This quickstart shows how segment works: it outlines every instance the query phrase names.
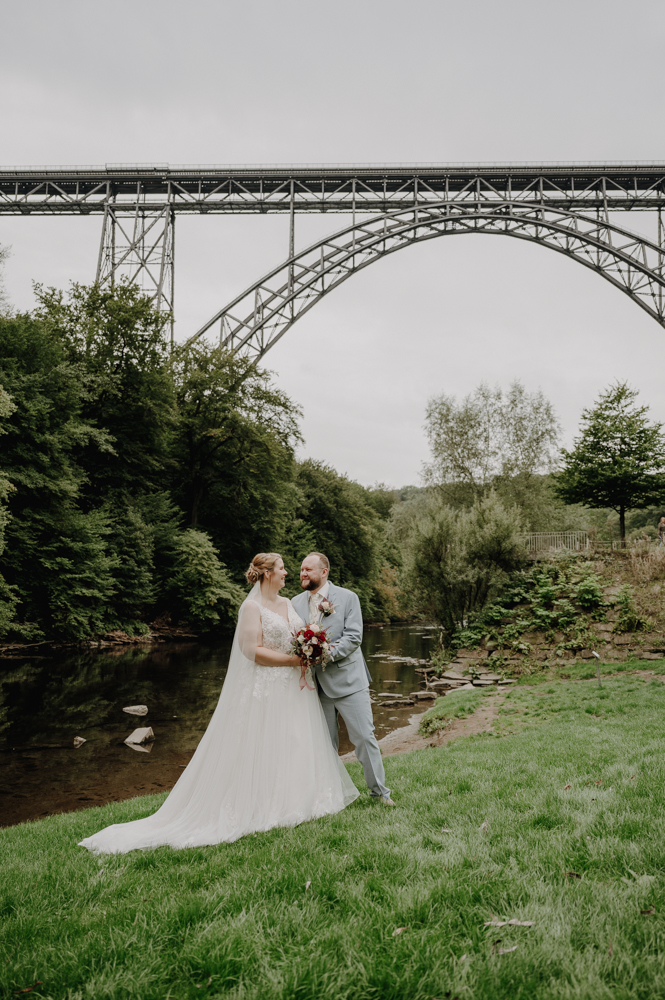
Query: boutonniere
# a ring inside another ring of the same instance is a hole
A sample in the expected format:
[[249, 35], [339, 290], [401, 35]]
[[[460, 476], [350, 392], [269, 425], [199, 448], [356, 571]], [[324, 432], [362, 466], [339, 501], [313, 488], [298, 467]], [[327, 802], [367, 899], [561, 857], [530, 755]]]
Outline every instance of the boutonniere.
[[330, 616], [334, 614], [336, 606], [327, 598], [323, 598], [317, 606], [317, 610], [321, 613], [324, 618]]

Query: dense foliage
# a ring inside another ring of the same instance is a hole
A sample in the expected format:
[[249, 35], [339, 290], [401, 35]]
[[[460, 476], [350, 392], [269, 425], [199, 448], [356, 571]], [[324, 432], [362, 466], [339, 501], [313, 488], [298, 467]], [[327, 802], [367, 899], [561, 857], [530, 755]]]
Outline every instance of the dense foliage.
[[476, 646], [483, 640], [496, 642], [508, 648], [522, 649], [524, 645], [523, 635], [533, 631], [541, 632], [553, 639], [556, 632], [571, 638], [585, 622], [584, 614], [592, 611], [602, 618], [605, 601], [598, 577], [588, 564], [564, 558], [558, 561], [538, 564], [515, 575], [499, 597], [475, 616], [456, 634], [455, 644], [459, 646]]
[[470, 614], [482, 607], [513, 571], [519, 568], [525, 560], [525, 551], [520, 539], [520, 517], [518, 509], [506, 507], [493, 492], [476, 501], [470, 508], [455, 508], [441, 504], [436, 496], [427, 495], [416, 504], [403, 508], [395, 519], [404, 554], [403, 573], [405, 583], [420, 609], [442, 625], [450, 637], [464, 623]]
[[446, 394], [430, 399], [427, 405], [425, 428], [432, 455], [424, 470], [424, 480], [439, 496], [442, 503], [456, 508], [469, 506], [492, 490], [507, 506], [519, 508], [524, 530], [536, 532], [571, 530], [585, 527], [583, 514], [578, 507], [565, 504], [553, 491], [552, 474], [558, 465], [560, 427], [551, 403], [540, 391], [529, 393], [519, 381], [514, 381], [505, 393], [498, 386], [493, 389], [483, 383], [460, 401]]
[[565, 506], [553, 493], [550, 476], [557, 463], [559, 426], [552, 405], [541, 392], [530, 393], [516, 380], [506, 392], [483, 384], [461, 401], [444, 394], [429, 400], [426, 413], [426, 431], [432, 456], [424, 471], [425, 489], [405, 491], [391, 510], [390, 533], [400, 553], [400, 581], [413, 609], [441, 623], [449, 641], [473, 614], [477, 614], [523, 564], [526, 555], [520, 536], [527, 531], [553, 531], [581, 527], [579, 509]]
[[[660, 425], [648, 424], [646, 407], [635, 406], [636, 392], [621, 384], [607, 391], [593, 410], [584, 412], [582, 432], [572, 452], [563, 451], [564, 469], [557, 475], [559, 426], [551, 405], [540, 392], [530, 394], [516, 381], [506, 393], [483, 384], [459, 402], [452, 396], [441, 395], [428, 401], [426, 429], [432, 456], [424, 471], [425, 489], [402, 491], [391, 508], [389, 533], [399, 553], [399, 581], [413, 611], [437, 620], [451, 644], [477, 644], [496, 610], [490, 603], [503, 590], [510, 601], [512, 580], [518, 579], [525, 553], [519, 538], [522, 533], [584, 530], [606, 542], [613, 538], [614, 518], [618, 519], [622, 539], [625, 535], [627, 508], [635, 510], [628, 524], [634, 536], [652, 537], [662, 509], [653, 505], [665, 495], [665, 460]], [[561, 595], [554, 607], [538, 607], [528, 627], [568, 629], [574, 625], [580, 605]]]
[[365, 618], [384, 620], [400, 616], [400, 595], [396, 580], [397, 552], [386, 542], [385, 525], [393, 500], [387, 502], [382, 490], [368, 490], [321, 462], [307, 460], [298, 465], [294, 482], [297, 495], [294, 519], [286, 534], [285, 555], [287, 567], [293, 574], [289, 593], [297, 592], [298, 566], [303, 555], [312, 550], [325, 552], [331, 562], [331, 579], [358, 592]]
[[[494, 667], [501, 667], [505, 658], [519, 654], [531, 655], [533, 643], [547, 642], [560, 654], [585, 648], [594, 648], [608, 633], [599, 634], [597, 623], [602, 622], [615, 633], [641, 631], [651, 624], [637, 608], [633, 588], [627, 584], [620, 588], [611, 588], [608, 594], [593, 564], [580, 555], [565, 553], [522, 569], [512, 575], [497, 596], [473, 614], [453, 632], [449, 645], [453, 649], [484, 647], [491, 651]], [[444, 665], [450, 657], [442, 650], [433, 657], [436, 664]]]
[[490, 490], [501, 493], [509, 503], [517, 502], [530, 513], [529, 522], [532, 530], [541, 530], [541, 526], [532, 522], [551, 520], [552, 510], [540, 511], [541, 506], [552, 508], [552, 500], [542, 479], [556, 467], [560, 428], [551, 403], [540, 392], [528, 393], [519, 381], [514, 381], [505, 394], [499, 387], [491, 388], [483, 383], [459, 402], [455, 397], [443, 394], [428, 401], [426, 412], [426, 432], [431, 452], [431, 460], [425, 467], [425, 481], [437, 489], [444, 502], [455, 506], [471, 504]]
[[288, 571], [287, 596], [299, 592], [299, 561], [311, 550], [325, 551], [332, 563], [331, 579], [358, 592], [365, 619], [387, 621], [418, 614], [439, 621], [452, 638], [490, 603], [524, 562], [520, 533], [591, 527], [589, 505], [601, 520], [616, 508], [624, 534], [625, 509], [634, 507], [634, 531], [646, 531], [660, 509], [639, 510], [659, 498], [664, 480], [660, 426], [649, 424], [627, 386], [614, 386], [584, 418], [581, 436], [552, 488], [559, 428], [552, 406], [540, 392], [530, 394], [516, 381], [506, 393], [483, 385], [461, 402], [443, 395], [428, 403], [426, 428], [432, 453], [421, 487], [366, 489], [319, 460], [296, 461], [301, 411], [272, 381], [271, 373], [204, 341], [171, 349], [164, 334], [164, 318], [135, 286], [121, 284], [112, 290], [74, 285], [68, 294], [37, 287], [38, 307], [32, 314], [0, 313], [0, 639], [76, 641], [95, 638], [112, 629], [144, 633], [152, 621], [186, 623], [198, 632], [231, 627], [246, 590], [243, 571], [257, 551], [281, 551]]
[[300, 411], [271, 381], [269, 373], [204, 342], [170, 351], [163, 330], [163, 319], [135, 286], [121, 285], [112, 291], [75, 285], [69, 295], [38, 288], [39, 307], [33, 314], [0, 316], [0, 573], [0, 637], [78, 641], [118, 627], [132, 633], [144, 631], [151, 619], [185, 621], [198, 631], [230, 626], [245, 592], [243, 571], [256, 551], [284, 550], [295, 593], [300, 559], [313, 547], [329, 552], [335, 580], [359, 590], [365, 615], [385, 617], [395, 595], [381, 591], [383, 566], [389, 556], [383, 526], [387, 512], [375, 510], [372, 493], [320, 463], [294, 461]]

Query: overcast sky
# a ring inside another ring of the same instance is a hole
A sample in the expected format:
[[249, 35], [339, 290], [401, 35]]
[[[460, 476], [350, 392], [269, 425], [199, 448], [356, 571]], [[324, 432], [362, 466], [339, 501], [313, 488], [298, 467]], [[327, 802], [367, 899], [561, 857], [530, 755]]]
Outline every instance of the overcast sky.
[[[236, 0], [229, 2], [153, 0], [3, 1], [0, 40], [0, 91], [3, 95], [0, 160], [3, 164], [436, 162], [664, 160], [665, 6], [661, 0], [562, 0], [553, 6], [537, 0], [463, 3], [449, 0], [339, 0], [335, 5], [314, 0]], [[280, 386], [304, 407], [304, 454], [323, 460], [365, 484], [382, 481], [394, 486], [417, 482], [427, 449], [422, 428], [426, 399], [441, 392], [465, 395], [483, 380], [506, 387], [516, 377], [530, 390], [541, 388], [555, 405], [569, 444], [583, 409], [614, 379], [629, 380], [658, 419], [665, 420], [665, 330], [609, 283], [563, 256], [519, 240], [476, 235], [432, 240], [391, 256], [356, 275], [307, 314], [264, 359]], [[285, 257], [289, 245], [286, 217], [178, 218], [176, 285], [177, 338], [183, 340], [229, 300]], [[13, 248], [4, 281], [15, 308], [33, 307], [32, 280], [60, 287], [93, 280], [102, 219], [0, 218], [0, 244]], [[344, 216], [296, 218], [296, 247], [343, 226]], [[644, 214], [621, 219], [628, 228], [647, 230]]]

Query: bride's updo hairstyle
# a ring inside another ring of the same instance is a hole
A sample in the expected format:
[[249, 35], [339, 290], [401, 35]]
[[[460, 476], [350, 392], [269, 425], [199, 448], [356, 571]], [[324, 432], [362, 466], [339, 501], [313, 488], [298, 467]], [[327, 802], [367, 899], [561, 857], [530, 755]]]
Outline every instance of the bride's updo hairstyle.
[[254, 557], [245, 574], [246, 578], [252, 586], [263, 579], [265, 573], [274, 569], [276, 562], [282, 558], [280, 553], [259, 553]]

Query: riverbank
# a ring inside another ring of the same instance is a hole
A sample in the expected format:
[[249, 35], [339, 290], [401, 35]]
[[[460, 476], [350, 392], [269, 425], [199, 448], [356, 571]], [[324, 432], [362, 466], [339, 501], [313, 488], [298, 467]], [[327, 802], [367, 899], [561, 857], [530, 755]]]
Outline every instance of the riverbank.
[[[0, 660], [29, 658], [37, 655], [56, 654], [80, 651], [101, 650], [126, 646], [148, 647], [167, 642], [202, 642], [202, 636], [191, 629], [188, 625], [174, 626], [159, 620], [150, 625], [145, 633], [133, 635], [118, 629], [103, 634], [96, 638], [69, 643], [49, 640], [32, 643], [17, 642], [0, 644]], [[387, 626], [402, 627], [420, 626], [420, 621], [416, 619], [407, 619], [394, 622], [380, 621], [364, 621], [365, 628], [383, 629]]]
[[164, 799], [159, 794], [1, 830], [3, 938], [0, 948], [0, 985], [9, 996], [32, 987], [31, 995], [54, 1000], [104, 996], [112, 1000], [163, 1000], [205, 996], [252, 1000], [365, 1000], [464, 996], [495, 1000], [597, 999], [608, 995], [639, 1000], [665, 993], [665, 797], [663, 784], [665, 683], [630, 675], [604, 679], [601, 691], [592, 683], [531, 681], [506, 693], [497, 718], [508, 739], [482, 734], [386, 759], [387, 776], [398, 808], [387, 810], [368, 799], [359, 764], [348, 767], [362, 796], [342, 813], [289, 830], [276, 830], [227, 845], [176, 852], [169, 849], [98, 859], [75, 847], [77, 841], [105, 824], [146, 816]]
[[201, 637], [187, 627], [169, 626], [158, 627], [153, 625], [146, 634], [130, 635], [120, 629], [105, 633], [98, 638], [72, 643], [67, 643], [49, 640], [33, 643], [12, 643], [0, 645], [0, 659], [24, 659], [43, 655], [107, 649], [115, 647], [136, 646], [149, 646], [167, 642], [200, 641]]
[[[424, 735], [419, 731], [423, 716], [429, 708], [410, 717], [408, 724], [392, 731], [378, 741], [382, 756], [387, 757], [429, 748], [443, 746], [462, 736], [472, 736], [490, 732], [498, 716], [499, 709], [503, 701], [504, 693], [493, 695], [486, 692], [484, 702], [471, 715], [460, 718], [453, 718], [447, 726], [433, 735]], [[348, 764], [358, 762], [355, 753], [350, 752], [341, 756], [343, 761]]]

